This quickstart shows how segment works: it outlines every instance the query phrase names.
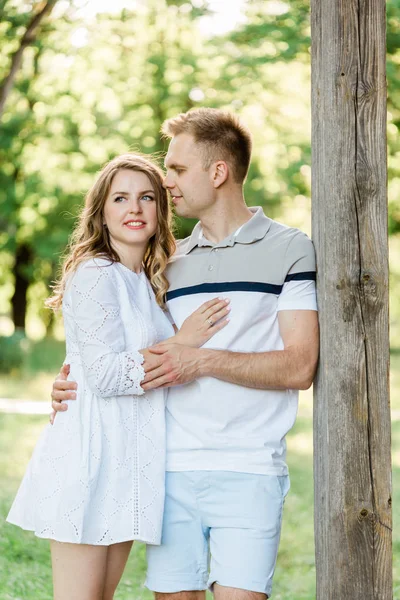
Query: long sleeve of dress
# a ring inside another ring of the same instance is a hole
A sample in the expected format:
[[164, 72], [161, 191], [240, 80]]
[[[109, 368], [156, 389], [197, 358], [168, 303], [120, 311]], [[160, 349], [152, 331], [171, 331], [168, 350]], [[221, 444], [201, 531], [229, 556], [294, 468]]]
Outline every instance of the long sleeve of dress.
[[76, 339], [85, 374], [90, 387], [95, 394], [104, 397], [128, 395], [140, 395], [144, 393], [139, 383], [144, 379], [145, 373], [142, 366], [144, 359], [143, 355], [136, 351], [126, 351], [124, 328], [120, 316], [120, 306], [118, 298], [117, 282], [113, 266], [103, 259], [92, 259], [79, 266], [68, 285], [70, 308], [75, 323]]

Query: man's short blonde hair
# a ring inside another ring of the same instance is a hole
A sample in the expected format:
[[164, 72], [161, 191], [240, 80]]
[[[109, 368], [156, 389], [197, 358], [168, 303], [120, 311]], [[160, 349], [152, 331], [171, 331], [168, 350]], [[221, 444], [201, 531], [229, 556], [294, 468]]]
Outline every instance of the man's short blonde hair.
[[252, 142], [250, 131], [239, 119], [236, 115], [219, 109], [207, 108], [192, 109], [185, 113], [181, 113], [175, 117], [167, 120], [162, 124], [161, 131], [165, 137], [171, 138], [183, 133], [192, 135], [196, 143], [202, 146], [204, 160], [203, 165], [205, 169], [209, 168], [214, 161], [221, 160], [226, 161], [231, 168], [234, 180], [238, 183], [243, 183], [247, 175], [251, 158]]

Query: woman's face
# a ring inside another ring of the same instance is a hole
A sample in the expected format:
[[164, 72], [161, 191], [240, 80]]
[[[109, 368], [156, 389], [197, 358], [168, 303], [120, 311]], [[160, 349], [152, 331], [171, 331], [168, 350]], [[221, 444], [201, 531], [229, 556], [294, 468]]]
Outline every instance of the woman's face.
[[146, 250], [149, 240], [155, 234], [157, 227], [157, 215], [156, 194], [153, 186], [145, 173], [125, 169], [121, 169], [115, 175], [111, 185], [110, 191], [104, 205], [104, 222], [108, 229], [112, 246], [118, 251], [130, 250], [134, 248]]

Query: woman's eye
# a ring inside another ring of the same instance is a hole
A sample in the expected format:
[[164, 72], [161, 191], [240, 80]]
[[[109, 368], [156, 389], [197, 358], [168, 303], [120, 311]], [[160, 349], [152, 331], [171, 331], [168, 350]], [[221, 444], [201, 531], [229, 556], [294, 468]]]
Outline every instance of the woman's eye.
[[115, 198], [114, 201], [115, 202], [125, 201], [125, 197], [121, 196], [119, 196]]
[[154, 197], [149, 195], [146, 195], [142, 196], [142, 199], [146, 201], [146, 202], [149, 201], [153, 201], [154, 199]]

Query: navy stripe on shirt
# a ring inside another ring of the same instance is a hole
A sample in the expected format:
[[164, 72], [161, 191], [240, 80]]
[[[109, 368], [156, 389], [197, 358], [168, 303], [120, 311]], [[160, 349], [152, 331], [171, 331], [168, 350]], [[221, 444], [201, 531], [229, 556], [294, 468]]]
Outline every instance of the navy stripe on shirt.
[[[178, 297], [203, 293], [222, 293], [234, 291], [257, 292], [279, 295], [283, 289], [283, 285], [279, 285], [259, 282], [218, 282], [214, 283], [207, 283], [176, 289], [172, 291], [168, 291], [166, 295], [166, 300], [168, 301]], [[315, 272], [305, 272], [286, 276], [285, 282], [296, 280], [315, 280], [316, 276]]]
[[306, 280], [316, 281], [316, 274], [315, 270], [310, 272], [303, 272], [291, 274], [288, 274], [285, 279], [285, 282], [293, 281]]

